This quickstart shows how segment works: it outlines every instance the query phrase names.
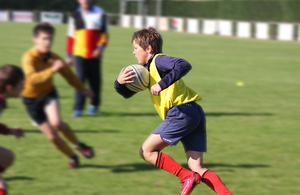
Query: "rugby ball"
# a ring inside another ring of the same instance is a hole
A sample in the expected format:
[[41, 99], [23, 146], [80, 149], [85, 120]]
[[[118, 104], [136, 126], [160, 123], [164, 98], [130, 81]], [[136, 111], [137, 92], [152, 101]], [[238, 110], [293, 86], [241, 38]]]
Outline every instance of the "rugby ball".
[[150, 83], [150, 76], [149, 72], [146, 68], [141, 65], [128, 65], [125, 70], [130, 69], [135, 73], [132, 74], [136, 76], [135, 77], [129, 80], [135, 81], [132, 83], [128, 83], [124, 85], [130, 90], [134, 92], [139, 92], [144, 90], [148, 88]]

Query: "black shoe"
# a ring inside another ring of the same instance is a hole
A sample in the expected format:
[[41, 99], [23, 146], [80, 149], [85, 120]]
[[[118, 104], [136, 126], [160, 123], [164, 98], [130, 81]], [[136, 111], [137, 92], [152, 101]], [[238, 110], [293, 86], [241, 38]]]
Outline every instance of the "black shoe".
[[69, 168], [72, 169], [78, 168], [80, 163], [79, 164], [79, 159], [77, 155], [72, 155], [74, 156], [70, 158], [69, 161]]
[[83, 143], [80, 143], [76, 148], [79, 152], [83, 154], [86, 158], [90, 159], [94, 157], [94, 155], [95, 155], [92, 147], [88, 146]]

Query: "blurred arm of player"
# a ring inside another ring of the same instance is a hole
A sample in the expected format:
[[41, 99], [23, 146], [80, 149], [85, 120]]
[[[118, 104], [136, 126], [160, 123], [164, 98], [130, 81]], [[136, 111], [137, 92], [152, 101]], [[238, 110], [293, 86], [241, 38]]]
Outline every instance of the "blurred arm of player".
[[68, 19], [68, 24], [67, 39], [66, 43], [67, 43], [66, 47], [66, 51], [67, 55], [66, 63], [68, 66], [72, 66], [73, 62], [73, 50], [75, 39], [74, 35], [75, 33], [75, 22], [72, 16], [71, 15]]
[[15, 127], [10, 129], [10, 134], [12, 135], [16, 135], [14, 136], [18, 139], [22, 137], [24, 137], [24, 131], [19, 127]]
[[104, 14], [102, 18], [101, 16], [101, 23], [102, 25], [100, 27], [100, 37], [99, 41], [97, 45], [97, 47], [93, 52], [92, 54], [93, 58], [100, 59], [102, 58], [103, 51], [106, 46], [108, 42], [109, 37], [108, 28], [108, 23], [106, 14]]
[[135, 77], [134, 72], [130, 69], [125, 70], [125, 68], [123, 68], [120, 73], [117, 79], [118, 82], [122, 85], [129, 83], [133, 83], [135, 81], [129, 80]]
[[9, 128], [5, 125], [4, 124], [0, 124], [0, 134], [9, 135], [15, 135], [17, 139], [18, 138], [24, 137], [24, 133], [22, 129], [18, 127], [10, 128]]
[[85, 88], [84, 84], [80, 81], [80, 80], [72, 71], [67, 64], [64, 63], [62, 59], [59, 59], [54, 61], [53, 66], [52, 66], [55, 71], [60, 73], [67, 81], [69, 84], [79, 91], [80, 91], [87, 97], [92, 98], [94, 97], [94, 93], [90, 90]]

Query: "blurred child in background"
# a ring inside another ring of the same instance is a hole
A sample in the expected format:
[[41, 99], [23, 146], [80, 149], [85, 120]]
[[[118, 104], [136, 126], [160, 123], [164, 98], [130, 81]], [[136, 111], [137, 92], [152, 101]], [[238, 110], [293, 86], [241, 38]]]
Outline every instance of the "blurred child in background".
[[[23, 89], [23, 85], [24, 75], [22, 71], [19, 67], [12, 65], [4, 65], [0, 67], [0, 116], [6, 107], [6, 98], [14, 98], [19, 97], [21, 92]], [[7, 185], [1, 175], [9, 166], [11, 166], [15, 158], [15, 156], [13, 152], [7, 149], [0, 146], [0, 195], [8, 195], [8, 190]], [[23, 131], [19, 127], [9, 128], [5, 125], [0, 123], [0, 134], [7, 135], [13, 135], [19, 138], [24, 136]]]
[[58, 93], [54, 85], [52, 77], [56, 73], [58, 73], [64, 77], [68, 83], [78, 90], [84, 95], [91, 98], [93, 97], [93, 92], [87, 89], [79, 79], [58, 55], [50, 51], [54, 36], [55, 30], [49, 23], [42, 23], [35, 26], [33, 30], [33, 41], [36, 46], [25, 53], [22, 60], [22, 64], [25, 75], [25, 88], [22, 94], [23, 98], [23, 102], [31, 119], [59, 151], [69, 158], [69, 168], [75, 168], [79, 166], [79, 159], [76, 154], [63, 139], [59, 136], [58, 132], [60, 133], [75, 146], [77, 150], [83, 154], [87, 158], [91, 158], [94, 156], [94, 152], [92, 148], [79, 141], [79, 140], [68, 124], [63, 121], [60, 112]]

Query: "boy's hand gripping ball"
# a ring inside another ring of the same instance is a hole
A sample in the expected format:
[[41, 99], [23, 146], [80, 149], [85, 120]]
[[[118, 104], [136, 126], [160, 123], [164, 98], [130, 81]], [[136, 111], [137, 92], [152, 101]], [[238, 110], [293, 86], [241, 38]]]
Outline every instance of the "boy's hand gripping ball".
[[124, 85], [130, 90], [134, 92], [139, 92], [144, 90], [148, 88], [150, 83], [150, 76], [149, 72], [146, 68], [141, 65], [128, 65], [125, 70], [130, 69], [135, 73], [132, 74], [136, 76], [135, 77], [129, 80], [135, 81], [132, 83], [128, 83]]

